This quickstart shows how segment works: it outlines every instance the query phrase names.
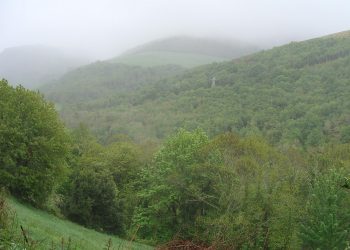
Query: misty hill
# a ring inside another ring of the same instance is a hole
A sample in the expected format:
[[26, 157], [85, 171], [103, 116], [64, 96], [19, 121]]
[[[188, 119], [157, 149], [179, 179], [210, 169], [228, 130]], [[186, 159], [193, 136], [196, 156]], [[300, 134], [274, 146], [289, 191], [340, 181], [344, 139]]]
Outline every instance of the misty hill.
[[165, 78], [179, 74], [185, 70], [179, 66], [173, 65], [169, 65], [150, 67], [141, 67], [103, 61], [101, 62], [97, 62], [84, 66], [78, 68], [67, 73], [56, 82], [41, 87], [41, 91], [43, 91], [48, 98], [56, 103], [75, 103], [92, 101], [101, 98], [105, 99], [110, 96], [117, 94], [133, 91], [147, 84], [153, 83]]
[[87, 60], [71, 56], [58, 49], [39, 45], [37, 46], [22, 46], [9, 48], [0, 53], [0, 78], [4, 78], [14, 84], [20, 84], [29, 88], [35, 88], [41, 85], [41, 84], [49, 82], [59, 77], [69, 70], [74, 68], [87, 62]]
[[46, 95], [50, 99], [56, 103], [74, 103], [90, 101], [100, 98], [106, 98], [113, 95], [136, 90], [138, 88], [147, 84], [151, 84], [163, 79], [182, 73], [186, 67], [198, 65], [216, 61], [226, 60], [231, 57], [246, 53], [253, 50], [251, 46], [211, 40], [189, 38], [185, 37], [176, 37], [157, 41], [143, 45], [126, 52], [123, 56], [106, 61], [101, 61], [77, 68], [67, 73], [52, 84], [51, 83], [40, 88]]
[[[350, 100], [348, 94], [350, 90], [350, 39], [349, 32], [347, 32], [301, 42], [295, 42], [251, 55], [229, 62], [215, 63], [190, 70], [185, 73], [146, 86], [135, 91], [97, 99], [73, 105], [66, 105], [60, 102], [62, 116], [69, 126], [77, 126], [79, 122], [84, 122], [103, 139], [114, 133], [125, 133], [137, 139], [152, 138], [162, 139], [179, 127], [191, 128], [202, 127], [212, 135], [227, 131], [234, 131], [242, 135], [257, 134], [268, 138], [271, 143], [282, 145], [291, 143], [297, 146], [312, 146], [335, 140], [350, 141]], [[212, 77], [216, 78], [215, 87], [211, 87]], [[54, 99], [54, 91], [49, 98]]]
[[241, 42], [209, 39], [188, 37], [172, 37], [169, 38], [158, 40], [139, 46], [130, 50], [118, 57], [112, 59], [113, 62], [125, 63], [125, 64], [145, 66], [151, 66], [169, 64], [176, 64], [185, 67], [190, 67], [237, 58], [258, 51], [257, 47]]

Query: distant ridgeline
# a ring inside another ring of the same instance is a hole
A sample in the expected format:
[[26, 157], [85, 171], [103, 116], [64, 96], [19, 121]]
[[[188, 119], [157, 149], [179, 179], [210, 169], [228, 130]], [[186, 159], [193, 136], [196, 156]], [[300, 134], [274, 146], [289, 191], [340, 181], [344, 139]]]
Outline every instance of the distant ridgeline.
[[[161, 76], [157, 77], [158, 71], [146, 80], [147, 84], [138, 84], [132, 77], [146, 78], [140, 68], [129, 68], [123, 75], [128, 86], [139, 86], [128, 91], [119, 92], [117, 86], [109, 87], [97, 79], [92, 83], [89, 78], [89, 69], [69, 84], [64, 84], [71, 75], [79, 75], [74, 71], [68, 74], [48, 91], [44, 91], [50, 99], [56, 102], [63, 118], [69, 126], [75, 127], [81, 122], [85, 123], [103, 140], [115, 133], [127, 134], [137, 140], [154, 139], [162, 139], [180, 127], [191, 129], [201, 127], [212, 136], [225, 131], [233, 131], [242, 135], [256, 134], [266, 137], [271, 143], [280, 145], [289, 144], [305, 147], [318, 145], [335, 140], [345, 142], [350, 141], [350, 100], [348, 96], [350, 92], [350, 39], [349, 32], [337, 34], [301, 42], [295, 42], [234, 60], [230, 62], [214, 63], [185, 71], [172, 69], [170, 75], [168, 69], [161, 68]], [[85, 91], [80, 92], [84, 87], [101, 94], [92, 99], [85, 97]], [[66, 103], [64, 96], [74, 88], [78, 88], [71, 100], [80, 100]], [[100, 74], [108, 78], [108, 74], [101, 70]], [[211, 88], [213, 78], [216, 86]]]
[[231, 60], [257, 51], [257, 47], [242, 42], [234, 41], [227, 41], [210, 39], [186, 37], [173, 37], [165, 39], [157, 40], [135, 48], [128, 51], [120, 56], [111, 59], [110, 61], [113, 62], [123, 63], [131, 65], [148, 66], [154, 66], [168, 64], [176, 64], [188, 68], [214, 62], [218, 62], [227, 60]]

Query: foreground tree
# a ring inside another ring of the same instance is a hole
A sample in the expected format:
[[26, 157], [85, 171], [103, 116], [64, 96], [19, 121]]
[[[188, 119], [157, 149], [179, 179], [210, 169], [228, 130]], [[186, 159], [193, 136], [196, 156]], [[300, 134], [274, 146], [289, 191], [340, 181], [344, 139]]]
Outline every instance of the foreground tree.
[[134, 226], [138, 228], [140, 237], [150, 239], [154, 241], [163, 242], [169, 240], [176, 234], [185, 238], [193, 237], [194, 226], [197, 218], [205, 213], [207, 208], [213, 207], [211, 194], [213, 186], [211, 184], [211, 171], [204, 169], [207, 167], [201, 164], [200, 152], [202, 148], [208, 141], [208, 137], [201, 131], [189, 132], [181, 129], [177, 134], [169, 138], [162, 149], [156, 154], [153, 164], [140, 173], [141, 180], [139, 187], [140, 191], [138, 195], [140, 203], [135, 212], [133, 220]]
[[347, 187], [347, 183], [344, 182], [344, 171], [332, 169], [323, 174], [318, 175], [311, 187], [310, 198], [307, 205], [307, 213], [301, 225], [301, 239], [302, 237], [304, 247], [308, 249], [345, 249], [350, 239], [350, 213], [349, 209], [350, 203], [350, 198]]
[[117, 140], [107, 146], [100, 145], [97, 141], [84, 125], [80, 125], [79, 128], [74, 129], [71, 134], [73, 144], [70, 162], [71, 170], [66, 180], [61, 187], [60, 192], [63, 198], [60, 204], [63, 213], [72, 220], [81, 224], [89, 227], [122, 235], [128, 227], [132, 216], [133, 210], [136, 205], [134, 182], [141, 165], [141, 150], [138, 146], [128, 139], [119, 137], [110, 138], [110, 140]]
[[116, 233], [121, 233], [123, 226], [121, 219], [121, 210], [118, 205], [117, 198], [118, 191], [110, 172], [103, 167], [93, 162], [84, 161], [84, 167], [75, 170], [70, 177], [69, 184], [65, 198], [65, 201], [63, 209], [64, 214], [70, 219], [83, 225], [100, 230]]
[[155, 242], [162, 242], [177, 238], [188, 240], [204, 245], [214, 245], [219, 249], [281, 249], [298, 248], [297, 232], [300, 207], [298, 200], [300, 175], [288, 164], [288, 160], [261, 140], [256, 138], [242, 139], [231, 133], [224, 134], [211, 140], [201, 131], [190, 132], [182, 130], [170, 138], [156, 155], [153, 164], [140, 173], [141, 179], [138, 195], [140, 203], [134, 214], [133, 221], [134, 225], [138, 230], [139, 237]]
[[231, 132], [219, 136], [210, 141], [203, 156], [211, 169], [215, 169], [217, 176], [214, 181], [218, 196], [217, 208], [202, 219], [201, 224], [200, 239], [206, 239], [220, 249], [293, 249], [298, 248], [297, 235], [297, 223], [299, 215], [298, 193], [300, 176], [288, 162], [288, 160], [261, 139], [257, 138], [241, 138]]
[[64, 175], [65, 163], [68, 150], [68, 138], [63, 124], [59, 119], [53, 104], [47, 102], [40, 93], [27, 90], [20, 86], [15, 88], [10, 86], [5, 79], [0, 82], [0, 184], [8, 188], [13, 195], [39, 206], [45, 202], [56, 186], [60, 179]]

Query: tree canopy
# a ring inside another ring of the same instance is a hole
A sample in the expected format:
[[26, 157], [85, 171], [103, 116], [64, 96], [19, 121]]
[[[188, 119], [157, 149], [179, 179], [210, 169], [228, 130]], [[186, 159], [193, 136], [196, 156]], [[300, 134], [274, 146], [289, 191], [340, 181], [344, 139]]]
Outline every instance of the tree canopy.
[[69, 139], [66, 133], [64, 125], [60, 120], [53, 104], [46, 101], [40, 93], [27, 90], [20, 86], [15, 88], [10, 86], [5, 79], [0, 82], [0, 180], [1, 184], [8, 187], [12, 193], [21, 198], [36, 204], [42, 204], [49, 196], [64, 173], [66, 165], [66, 158], [69, 146]]

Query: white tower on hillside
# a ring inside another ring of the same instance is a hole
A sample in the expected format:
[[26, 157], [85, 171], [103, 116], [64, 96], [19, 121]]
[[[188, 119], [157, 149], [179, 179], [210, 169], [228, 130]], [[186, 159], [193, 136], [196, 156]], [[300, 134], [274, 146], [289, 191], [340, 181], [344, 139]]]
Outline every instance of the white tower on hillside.
[[216, 79], [215, 76], [214, 76], [211, 81], [211, 88], [215, 87], [216, 83]]

